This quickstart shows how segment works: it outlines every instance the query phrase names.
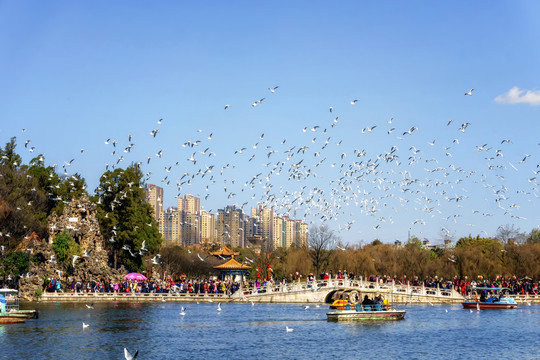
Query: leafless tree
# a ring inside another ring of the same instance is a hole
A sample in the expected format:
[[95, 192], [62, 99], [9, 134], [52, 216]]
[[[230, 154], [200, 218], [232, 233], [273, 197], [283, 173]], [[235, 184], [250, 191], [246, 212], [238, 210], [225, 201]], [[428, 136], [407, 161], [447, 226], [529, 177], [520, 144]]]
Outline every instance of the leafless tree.
[[318, 275], [321, 268], [328, 264], [330, 257], [332, 247], [338, 240], [333, 231], [328, 228], [325, 224], [318, 226], [314, 226], [309, 230], [308, 239], [308, 249], [309, 249], [313, 265], [316, 270], [316, 274]]

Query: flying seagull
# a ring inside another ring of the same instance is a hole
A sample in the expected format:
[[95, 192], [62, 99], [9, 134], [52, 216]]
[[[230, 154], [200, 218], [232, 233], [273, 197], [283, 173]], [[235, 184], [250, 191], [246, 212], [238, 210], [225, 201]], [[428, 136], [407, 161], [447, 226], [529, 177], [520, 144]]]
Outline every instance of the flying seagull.
[[474, 88], [473, 88], [469, 90], [470, 91], [464, 94], [465, 95], [473, 96], [472, 95], [472, 91], [474, 91]]
[[137, 358], [138, 354], [138, 350], [133, 354], [131, 354], [125, 347], [124, 349], [124, 355], [126, 360], [132, 360]]

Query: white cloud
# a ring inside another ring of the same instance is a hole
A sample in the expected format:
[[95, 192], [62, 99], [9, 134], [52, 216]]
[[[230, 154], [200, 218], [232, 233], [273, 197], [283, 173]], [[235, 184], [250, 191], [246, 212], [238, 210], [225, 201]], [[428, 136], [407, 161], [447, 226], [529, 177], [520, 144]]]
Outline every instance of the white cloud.
[[525, 90], [519, 89], [516, 85], [506, 93], [498, 96], [493, 100], [496, 102], [506, 104], [510, 104], [525, 103], [531, 105], [540, 105], [540, 90]]

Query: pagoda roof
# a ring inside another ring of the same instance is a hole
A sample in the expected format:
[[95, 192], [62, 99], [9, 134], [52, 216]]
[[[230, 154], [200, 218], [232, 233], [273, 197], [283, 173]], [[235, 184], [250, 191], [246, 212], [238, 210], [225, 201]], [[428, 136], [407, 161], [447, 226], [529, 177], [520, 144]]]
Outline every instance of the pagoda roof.
[[241, 264], [233, 258], [220, 265], [216, 266], [214, 266], [214, 269], [223, 270], [247, 270], [251, 268], [252, 267], [242, 264]]
[[225, 246], [223, 246], [218, 250], [210, 253], [211, 255], [216, 256], [220, 255], [223, 256], [235, 256], [239, 254], [239, 252], [235, 252], [229, 248]]

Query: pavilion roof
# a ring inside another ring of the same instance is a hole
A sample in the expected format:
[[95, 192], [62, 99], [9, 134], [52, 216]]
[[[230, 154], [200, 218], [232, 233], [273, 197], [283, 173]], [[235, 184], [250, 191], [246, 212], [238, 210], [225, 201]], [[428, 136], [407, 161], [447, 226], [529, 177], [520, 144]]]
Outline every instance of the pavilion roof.
[[211, 255], [216, 256], [220, 255], [223, 256], [235, 256], [239, 254], [239, 252], [235, 252], [229, 248], [225, 246], [223, 246], [218, 250], [210, 253]]
[[241, 264], [233, 258], [220, 265], [216, 266], [214, 266], [215, 269], [226, 270], [247, 270], [251, 268], [252, 267], [242, 264]]

